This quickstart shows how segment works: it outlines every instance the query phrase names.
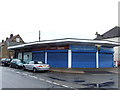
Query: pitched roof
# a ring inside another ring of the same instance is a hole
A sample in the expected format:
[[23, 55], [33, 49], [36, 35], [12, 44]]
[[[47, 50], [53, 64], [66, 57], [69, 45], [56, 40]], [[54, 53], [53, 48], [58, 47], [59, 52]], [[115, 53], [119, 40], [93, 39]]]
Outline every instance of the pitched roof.
[[96, 35], [98, 36], [94, 39], [96, 40], [105, 39], [109, 38], [120, 37], [120, 27], [117, 26], [115, 27], [101, 35]]
[[19, 36], [19, 34], [14, 36], [12, 36], [12, 37], [7, 39], [6, 42], [10, 42], [16, 38], [18, 36]]

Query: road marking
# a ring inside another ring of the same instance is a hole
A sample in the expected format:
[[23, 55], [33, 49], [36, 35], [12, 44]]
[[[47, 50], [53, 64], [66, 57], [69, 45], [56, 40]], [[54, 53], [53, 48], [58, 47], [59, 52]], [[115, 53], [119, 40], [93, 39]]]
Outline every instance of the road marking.
[[54, 83], [52, 81], [46, 80], [46, 82], [50, 83]]
[[27, 76], [29, 74], [23, 73], [22, 74]]
[[[68, 88], [72, 88], [74, 87], [70, 87]], [[79, 89], [74, 89], [77, 90]]]
[[61, 85], [55, 82], [53, 82], [53, 84], [57, 85]]
[[15, 72], [18, 74], [20, 74], [20, 72]]
[[36, 78], [37, 79], [39, 77], [29, 75], [29, 77]]
[[62, 86], [68, 88], [72, 88], [74, 87], [70, 87], [66, 85], [62, 85], [58, 83], [47, 80], [46, 81], [46, 82], [56, 85]]
[[60, 85], [67, 88], [70, 86], [64, 85]]
[[38, 79], [44, 81], [44, 79], [40, 78]]

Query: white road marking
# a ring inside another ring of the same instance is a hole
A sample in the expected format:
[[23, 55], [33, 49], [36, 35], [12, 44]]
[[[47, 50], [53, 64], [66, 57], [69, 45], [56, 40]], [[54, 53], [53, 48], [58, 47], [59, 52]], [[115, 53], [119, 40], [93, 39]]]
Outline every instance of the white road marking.
[[27, 76], [29, 74], [23, 73], [22, 74]]
[[44, 81], [44, 79], [40, 78], [38, 79]]
[[70, 86], [65, 85], [61, 85], [61, 86], [69, 88], [68, 87]]
[[20, 74], [20, 72], [15, 72], [18, 74]]
[[66, 85], [62, 85], [58, 83], [47, 80], [46, 81], [46, 82], [56, 85], [62, 86], [68, 88], [72, 88], [74, 87], [70, 87]]
[[37, 79], [39, 77], [29, 75], [29, 77], [36, 78]]
[[55, 82], [53, 82], [53, 84], [57, 85], [61, 85]]
[[72, 88], [74, 87], [70, 87], [68, 88]]
[[52, 81], [46, 80], [46, 82], [50, 83], [54, 83]]

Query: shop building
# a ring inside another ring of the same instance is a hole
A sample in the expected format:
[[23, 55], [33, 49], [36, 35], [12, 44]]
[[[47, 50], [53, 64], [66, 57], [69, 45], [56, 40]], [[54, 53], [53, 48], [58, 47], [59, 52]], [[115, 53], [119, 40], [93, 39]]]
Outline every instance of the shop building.
[[10, 50], [14, 50], [16, 54], [16, 58], [18, 58], [22, 59], [26, 63], [32, 60], [40, 60], [46, 63], [50, 64], [51, 67], [60, 68], [105, 68], [114, 67], [114, 59], [113, 61], [114, 56], [114, 52], [113, 47], [117, 46], [118, 44], [118, 43], [110, 41], [93, 40], [83, 39], [67, 38], [65, 39], [47, 40], [36, 42], [29, 43], [20, 45], [14, 46], [7, 48]]

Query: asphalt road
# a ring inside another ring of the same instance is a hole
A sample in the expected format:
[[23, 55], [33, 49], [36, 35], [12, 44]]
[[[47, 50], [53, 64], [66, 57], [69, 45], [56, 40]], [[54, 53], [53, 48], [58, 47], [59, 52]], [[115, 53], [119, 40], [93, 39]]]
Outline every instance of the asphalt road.
[[0, 76], [1, 78], [0, 79], [2, 82], [2, 88], [69, 88], [73, 89], [78, 88], [118, 88], [118, 74], [110, 73], [97, 73], [77, 74], [64, 73], [50, 72], [42, 72], [34, 73], [30, 71], [24, 71], [20, 69], [17, 69], [6, 67], [0, 67], [0, 69], [2, 68], [2, 70]]
[[46, 81], [42, 79], [34, 76], [32, 75], [30, 75], [23, 73], [18, 72], [13, 69], [9, 69], [3, 68], [2, 71], [2, 88], [60, 88], [60, 86], [54, 85], [55, 84], [44, 82]]

